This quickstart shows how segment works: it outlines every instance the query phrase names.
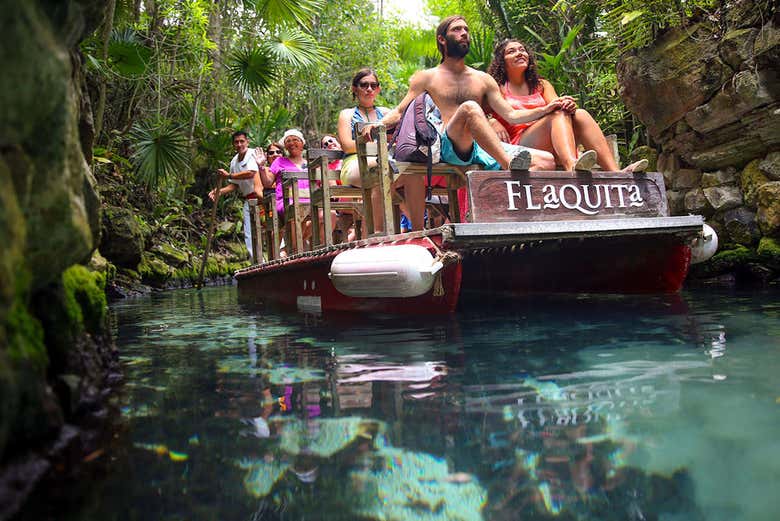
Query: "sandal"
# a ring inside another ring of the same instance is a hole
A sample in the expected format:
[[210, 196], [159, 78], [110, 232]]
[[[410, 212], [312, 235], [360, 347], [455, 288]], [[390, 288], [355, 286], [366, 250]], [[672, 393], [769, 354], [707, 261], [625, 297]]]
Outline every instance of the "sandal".
[[593, 150], [587, 150], [580, 155], [576, 162], [574, 166], [574, 171], [589, 172], [595, 167], [597, 160], [597, 153]]

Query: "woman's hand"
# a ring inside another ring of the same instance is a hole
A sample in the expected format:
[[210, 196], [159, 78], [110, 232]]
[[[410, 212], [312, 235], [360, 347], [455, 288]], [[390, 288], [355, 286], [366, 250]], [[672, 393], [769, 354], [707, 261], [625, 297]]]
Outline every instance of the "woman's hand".
[[509, 143], [510, 139], [509, 133], [505, 127], [499, 121], [494, 118], [489, 118], [489, 123], [491, 127], [495, 132], [499, 139], [503, 142]]
[[572, 96], [565, 95], [558, 98], [558, 100], [561, 100], [561, 109], [571, 115], [577, 110], [577, 106], [576, 101]]

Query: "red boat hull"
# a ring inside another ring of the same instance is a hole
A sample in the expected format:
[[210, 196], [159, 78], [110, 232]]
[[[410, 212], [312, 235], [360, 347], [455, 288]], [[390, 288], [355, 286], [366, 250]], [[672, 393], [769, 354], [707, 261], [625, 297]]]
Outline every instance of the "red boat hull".
[[690, 266], [691, 249], [680, 240], [672, 235], [639, 240], [634, 237], [617, 237], [593, 239], [586, 241], [571, 240], [538, 244], [527, 244], [523, 249], [509, 247], [477, 249], [463, 253], [463, 292], [512, 294], [535, 293], [605, 293], [628, 294], [646, 293], [653, 294], [678, 292], [681, 288]]
[[[462, 267], [459, 261], [448, 264], [441, 270], [441, 291], [430, 290], [426, 293], [415, 297], [396, 298], [388, 297], [375, 298], [351, 297], [339, 292], [334, 286], [329, 277], [331, 261], [344, 249], [335, 249], [316, 255], [309, 255], [243, 270], [237, 274], [239, 299], [244, 303], [275, 306], [284, 309], [295, 309], [307, 312], [356, 312], [402, 314], [439, 314], [453, 312], [458, 304], [462, 274]], [[427, 247], [435, 257], [436, 249], [431, 243], [440, 244], [441, 236], [433, 236], [429, 239], [417, 238], [391, 242], [395, 244], [416, 244]], [[367, 243], [358, 247], [370, 247]], [[374, 243], [378, 248], [380, 243]]]

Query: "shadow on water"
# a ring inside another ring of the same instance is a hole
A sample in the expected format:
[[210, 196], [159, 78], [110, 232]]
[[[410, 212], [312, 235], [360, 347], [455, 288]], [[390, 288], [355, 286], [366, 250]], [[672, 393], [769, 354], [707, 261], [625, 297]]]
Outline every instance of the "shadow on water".
[[777, 378], [780, 329], [780, 307], [771, 296], [703, 293], [660, 297], [530, 296], [522, 299], [477, 301], [453, 315], [426, 318], [280, 314], [238, 305], [234, 290], [222, 289], [174, 292], [115, 306], [116, 330], [128, 382], [122, 397], [122, 424], [103, 461], [106, 473], [75, 512], [22, 519], [300, 519], [495, 519], [765, 519], [780, 506], [771, 489], [777, 475], [776, 452]]

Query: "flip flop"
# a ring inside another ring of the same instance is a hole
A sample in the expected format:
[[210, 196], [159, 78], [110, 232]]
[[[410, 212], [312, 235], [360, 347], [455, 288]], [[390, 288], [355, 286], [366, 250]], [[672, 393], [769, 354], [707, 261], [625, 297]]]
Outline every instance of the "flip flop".
[[597, 153], [593, 150], [587, 150], [580, 155], [576, 162], [574, 166], [575, 171], [591, 172], [596, 164], [597, 160]]
[[623, 169], [623, 172], [630, 173], [638, 173], [646, 171], [649, 165], [648, 159], [642, 159], [629, 165]]
[[519, 150], [515, 156], [511, 160], [509, 166], [511, 170], [527, 171], [531, 164], [532, 160], [530, 152], [527, 150]]

